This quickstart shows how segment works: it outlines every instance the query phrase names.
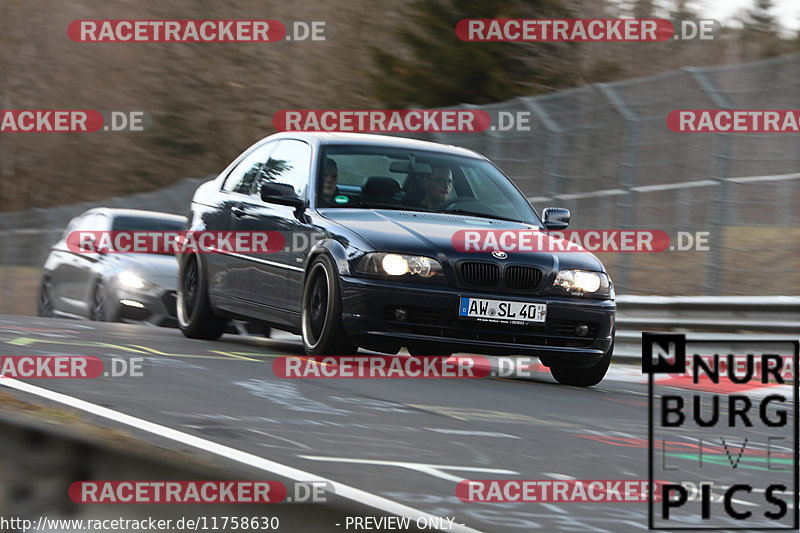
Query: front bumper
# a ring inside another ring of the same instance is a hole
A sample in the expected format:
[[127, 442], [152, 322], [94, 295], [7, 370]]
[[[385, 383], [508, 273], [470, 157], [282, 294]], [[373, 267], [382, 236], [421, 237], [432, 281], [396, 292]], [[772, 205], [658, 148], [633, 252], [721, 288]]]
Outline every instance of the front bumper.
[[[605, 354], [612, 345], [616, 304], [611, 300], [597, 300], [543, 296], [520, 297], [459, 289], [441, 285], [421, 286], [417, 284], [342, 276], [340, 280], [343, 306], [342, 318], [345, 331], [356, 344], [365, 348], [394, 353], [403, 347], [445, 352], [465, 352], [492, 355], [527, 355], [541, 357], [545, 364], [590, 365]], [[521, 301], [547, 304], [546, 322], [517, 325], [483, 322], [458, 317], [459, 297], [470, 297]], [[406, 320], [397, 320], [393, 311], [400, 306], [406, 310]], [[580, 325], [588, 325], [588, 333], [581, 337], [575, 329]]]
[[160, 326], [177, 327], [176, 304], [176, 291], [159, 287], [153, 287], [149, 289], [133, 290], [117, 285], [112, 289], [110, 304], [113, 310], [112, 314], [121, 321], [128, 322], [147, 322]]

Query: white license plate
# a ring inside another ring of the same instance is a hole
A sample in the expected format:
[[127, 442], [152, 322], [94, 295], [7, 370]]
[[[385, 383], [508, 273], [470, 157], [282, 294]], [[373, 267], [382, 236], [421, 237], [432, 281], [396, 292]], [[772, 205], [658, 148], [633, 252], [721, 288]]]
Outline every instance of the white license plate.
[[485, 319], [489, 321], [508, 322], [546, 322], [546, 304], [473, 298], [461, 297], [459, 307], [459, 316], [467, 318]]

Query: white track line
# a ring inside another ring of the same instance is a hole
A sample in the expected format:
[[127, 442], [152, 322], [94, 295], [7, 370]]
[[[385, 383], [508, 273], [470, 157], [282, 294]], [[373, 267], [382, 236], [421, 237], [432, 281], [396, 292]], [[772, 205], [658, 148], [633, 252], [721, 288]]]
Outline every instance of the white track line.
[[[0, 385], [39, 396], [108, 419], [227, 458], [231, 460], [299, 482], [324, 481], [332, 484], [336, 495], [394, 515], [416, 519], [422, 517], [434, 518], [431, 514], [341, 483], [319, 476], [199, 437], [138, 418], [82, 400], [10, 378], [1, 378]], [[464, 525], [455, 524], [451, 531], [466, 533], [481, 533]]]

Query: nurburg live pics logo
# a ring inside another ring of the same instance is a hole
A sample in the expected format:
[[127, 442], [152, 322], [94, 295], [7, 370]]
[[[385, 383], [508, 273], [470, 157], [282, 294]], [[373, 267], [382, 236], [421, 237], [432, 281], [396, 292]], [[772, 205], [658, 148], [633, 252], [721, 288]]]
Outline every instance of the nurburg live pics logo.
[[800, 340], [722, 339], [687, 340], [684, 334], [642, 333], [642, 371], [648, 374], [648, 465], [650, 487], [657, 480], [663, 480], [661, 497], [657, 502], [651, 490], [648, 500], [648, 527], [652, 530], [796, 530], [800, 524], [798, 509], [798, 359]]

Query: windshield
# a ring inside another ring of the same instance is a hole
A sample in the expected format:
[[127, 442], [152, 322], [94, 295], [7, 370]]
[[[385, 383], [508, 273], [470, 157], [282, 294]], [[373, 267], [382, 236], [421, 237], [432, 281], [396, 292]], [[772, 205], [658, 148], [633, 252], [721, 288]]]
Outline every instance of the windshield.
[[[161, 218], [153, 216], [137, 216], [126, 215], [113, 217], [112, 231], [133, 232], [179, 232], [185, 230], [186, 220], [179, 218]], [[168, 251], [150, 253], [150, 255], [174, 255]]]
[[154, 217], [118, 216], [113, 219], [112, 231], [181, 231], [185, 229], [185, 221], [178, 219], [165, 219]]
[[540, 223], [530, 204], [506, 177], [488, 161], [438, 152], [405, 150], [387, 147], [365, 146], [330, 146], [324, 149], [320, 164], [316, 203], [323, 207], [340, 208], [389, 209], [473, 215], [489, 218], [518, 221], [536, 225]]

